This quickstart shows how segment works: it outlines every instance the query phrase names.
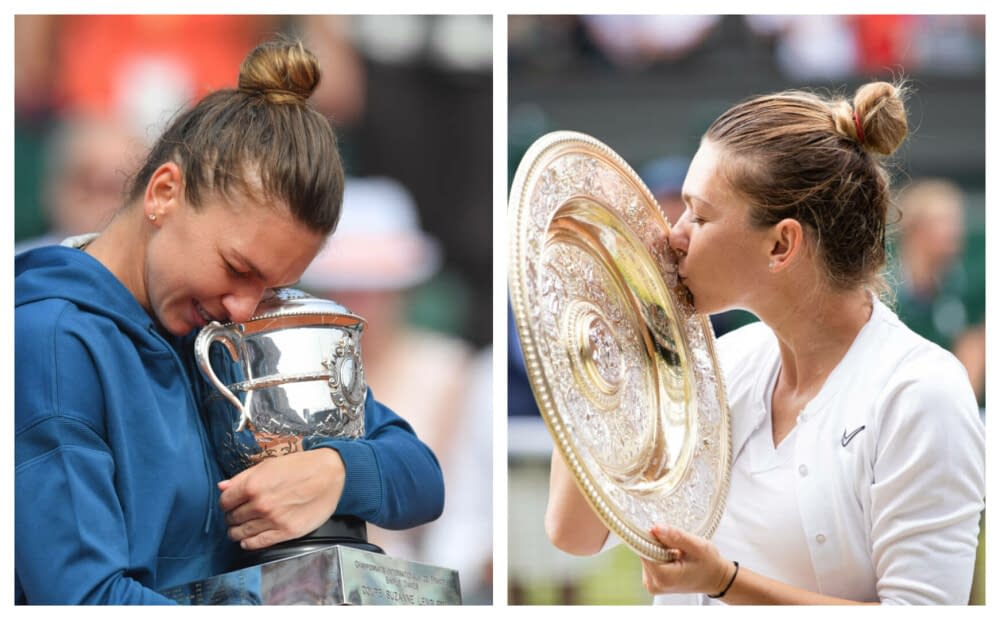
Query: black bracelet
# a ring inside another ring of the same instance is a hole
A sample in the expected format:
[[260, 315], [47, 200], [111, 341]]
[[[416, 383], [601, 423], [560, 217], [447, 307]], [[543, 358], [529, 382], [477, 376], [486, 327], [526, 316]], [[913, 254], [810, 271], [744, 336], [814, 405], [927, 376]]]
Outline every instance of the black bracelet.
[[708, 598], [715, 599], [721, 598], [725, 596], [730, 588], [734, 583], [739, 571], [739, 562], [734, 560], [733, 563], [735, 567], [734, 573], [728, 583], [722, 591], [715, 595], [708, 594]]

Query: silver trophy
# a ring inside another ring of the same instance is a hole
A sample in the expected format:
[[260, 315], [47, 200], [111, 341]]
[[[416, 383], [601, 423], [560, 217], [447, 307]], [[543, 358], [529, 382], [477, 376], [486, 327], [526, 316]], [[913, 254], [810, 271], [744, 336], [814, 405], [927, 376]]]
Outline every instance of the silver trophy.
[[[254, 316], [244, 323], [221, 324], [213, 322], [203, 328], [195, 341], [195, 355], [198, 365], [223, 402], [210, 403], [208, 425], [224, 472], [231, 477], [263, 460], [303, 450], [303, 439], [315, 436], [354, 439], [364, 436], [365, 401], [367, 390], [359, 344], [365, 321], [336, 302], [313, 297], [295, 289], [277, 289], [260, 303]], [[231, 572], [169, 589], [163, 593], [179, 602], [191, 604], [247, 603], [252, 604], [461, 604], [458, 576], [453, 570], [388, 557], [367, 539], [365, 521], [355, 517], [335, 516], [307, 536], [255, 552], [246, 552], [240, 565]]]
[[[295, 289], [279, 289], [262, 301], [253, 318], [244, 323], [222, 325], [215, 321], [201, 329], [195, 343], [195, 356], [204, 375], [234, 408], [226, 423], [231, 429], [223, 435], [220, 456], [224, 472], [231, 477], [262, 459], [301, 450], [302, 438], [312, 435], [345, 438], [358, 438], [364, 435], [364, 403], [367, 391], [360, 351], [360, 339], [365, 321], [333, 301], [315, 298]], [[210, 359], [210, 346], [220, 342], [240, 368], [243, 379], [227, 385], [218, 377]], [[246, 394], [243, 402], [236, 396], [237, 392]]]

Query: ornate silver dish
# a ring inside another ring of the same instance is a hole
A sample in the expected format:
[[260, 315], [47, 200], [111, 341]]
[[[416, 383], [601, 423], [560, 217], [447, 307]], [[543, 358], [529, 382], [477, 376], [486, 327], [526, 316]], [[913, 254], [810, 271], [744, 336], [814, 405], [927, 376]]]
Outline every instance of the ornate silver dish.
[[643, 557], [669, 562], [667, 551], [649, 534], [653, 524], [670, 524], [709, 538], [720, 520], [728, 489], [731, 454], [730, 422], [724, 384], [715, 354], [713, 333], [707, 317], [693, 313], [687, 289], [677, 280], [674, 256], [667, 242], [669, 226], [654, 198], [633, 170], [611, 148], [584, 134], [561, 131], [542, 136], [528, 151], [516, 172], [510, 196], [510, 297], [527, 369], [537, 403], [555, 443], [594, 510], [611, 531]]

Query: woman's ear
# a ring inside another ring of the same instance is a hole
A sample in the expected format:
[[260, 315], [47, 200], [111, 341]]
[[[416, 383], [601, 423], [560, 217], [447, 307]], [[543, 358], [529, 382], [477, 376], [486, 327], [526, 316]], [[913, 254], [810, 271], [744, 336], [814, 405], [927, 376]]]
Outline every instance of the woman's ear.
[[805, 232], [800, 221], [790, 218], [786, 218], [774, 225], [772, 229], [771, 247], [769, 255], [769, 269], [773, 272], [779, 271], [792, 264], [802, 250], [805, 242], [804, 236]]
[[178, 165], [173, 162], [167, 162], [160, 165], [152, 174], [146, 188], [144, 196], [144, 210], [147, 218], [153, 222], [162, 222], [163, 218], [168, 217], [178, 206], [183, 199], [183, 187], [182, 174]]

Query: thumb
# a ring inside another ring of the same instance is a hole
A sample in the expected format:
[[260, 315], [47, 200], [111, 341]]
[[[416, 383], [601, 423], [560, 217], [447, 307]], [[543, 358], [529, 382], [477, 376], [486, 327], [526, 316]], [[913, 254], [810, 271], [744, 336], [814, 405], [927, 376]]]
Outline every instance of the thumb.
[[245, 472], [241, 472], [240, 474], [227, 480], [220, 481], [217, 486], [221, 492], [219, 499], [219, 504], [222, 509], [227, 512], [237, 507], [246, 501], [244, 486], [242, 477]]
[[247, 480], [251, 475], [251, 471], [253, 471], [255, 467], [250, 467], [227, 479], [219, 481], [217, 485], [220, 490], [224, 492], [228, 489], [233, 489], [245, 485]]
[[653, 536], [666, 547], [678, 549], [684, 551], [689, 551], [697, 545], [698, 541], [697, 537], [679, 528], [670, 526], [654, 525], [652, 532]]

